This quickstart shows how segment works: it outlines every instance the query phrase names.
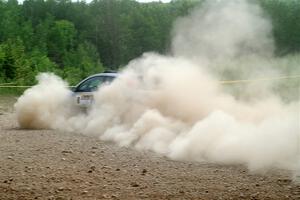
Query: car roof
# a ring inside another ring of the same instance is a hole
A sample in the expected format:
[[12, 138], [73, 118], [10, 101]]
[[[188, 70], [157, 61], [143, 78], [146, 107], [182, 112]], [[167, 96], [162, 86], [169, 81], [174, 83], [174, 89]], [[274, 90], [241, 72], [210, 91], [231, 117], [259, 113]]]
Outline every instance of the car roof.
[[104, 73], [100, 73], [89, 76], [78, 83], [75, 87], [76, 88], [82, 83], [91, 78], [96, 77], [112, 77], [116, 78], [118, 75], [118, 73], [116, 72], [102, 72]]
[[111, 72], [107, 73], [100, 73], [92, 75], [86, 78], [87, 79], [94, 77], [101, 76], [102, 76], [117, 77], [118, 73], [114, 72]]

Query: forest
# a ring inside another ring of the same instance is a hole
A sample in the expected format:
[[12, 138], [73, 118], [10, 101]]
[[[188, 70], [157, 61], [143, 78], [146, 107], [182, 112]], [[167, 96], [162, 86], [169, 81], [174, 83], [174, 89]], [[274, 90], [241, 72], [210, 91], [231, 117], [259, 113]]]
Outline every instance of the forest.
[[[174, 0], [169, 3], [156, 2], [148, 3], [140, 3], [133, 0], [95, 0], [89, 3], [82, 1], [75, 2], [68, 0], [25, 0], [22, 4], [16, 0], [0, 0], [0, 85], [10, 84], [19, 85], [34, 85], [36, 73], [49, 71], [55, 73], [62, 77], [72, 85], [88, 75], [106, 70], [116, 70], [123, 67], [131, 60], [139, 56], [144, 52], [151, 51], [162, 53], [167, 53], [170, 45], [172, 25], [177, 18], [185, 15], [193, 8], [206, 0]], [[300, 0], [255, 0], [260, 3], [267, 16], [272, 20], [277, 56], [283, 56], [299, 53], [300, 49]]]

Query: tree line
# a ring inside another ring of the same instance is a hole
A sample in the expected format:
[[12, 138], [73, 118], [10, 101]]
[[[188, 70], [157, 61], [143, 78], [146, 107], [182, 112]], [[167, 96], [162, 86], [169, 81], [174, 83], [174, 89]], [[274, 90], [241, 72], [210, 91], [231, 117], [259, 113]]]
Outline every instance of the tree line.
[[[73, 2], [69, 0], [26, 0], [21, 4], [16, 0], [0, 0], [0, 85], [4, 83], [14, 83], [18, 85], [31, 85], [35, 83], [35, 75], [39, 72], [51, 71], [68, 80], [70, 84], [74, 84], [83, 78], [91, 74], [100, 72], [107, 69], [115, 70], [125, 65], [132, 59], [147, 51], [155, 51], [161, 53], [168, 51], [171, 39], [170, 34], [173, 22], [180, 16], [184, 16], [193, 8], [206, 0], [174, 0], [169, 3], [154, 2], [150, 3], [140, 3], [133, 0], [95, 0], [90, 3], [82, 1]], [[271, 18], [273, 25], [273, 32], [276, 43], [276, 54], [282, 55], [300, 52], [300, 0], [257, 0], [262, 6], [267, 15]]]

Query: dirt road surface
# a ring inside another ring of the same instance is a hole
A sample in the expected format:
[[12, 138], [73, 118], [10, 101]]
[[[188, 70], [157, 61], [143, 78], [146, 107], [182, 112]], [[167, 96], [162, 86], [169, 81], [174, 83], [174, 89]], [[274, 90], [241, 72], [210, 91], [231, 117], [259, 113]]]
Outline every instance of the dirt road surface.
[[206, 199], [276, 199], [280, 200], [287, 199], [300, 199], [300, 186], [292, 182], [290, 178], [290, 172], [278, 170], [274, 170], [263, 174], [251, 173], [243, 166], [234, 166], [211, 164], [173, 161], [150, 152], [142, 152], [129, 148], [121, 148], [113, 144], [101, 141], [94, 137], [90, 137], [75, 133], [62, 132], [54, 130], [23, 130], [18, 128], [12, 106], [16, 98], [0, 96], [0, 200], [18, 199], [22, 200], [29, 199], [54, 199], [58, 200], [71, 199]]

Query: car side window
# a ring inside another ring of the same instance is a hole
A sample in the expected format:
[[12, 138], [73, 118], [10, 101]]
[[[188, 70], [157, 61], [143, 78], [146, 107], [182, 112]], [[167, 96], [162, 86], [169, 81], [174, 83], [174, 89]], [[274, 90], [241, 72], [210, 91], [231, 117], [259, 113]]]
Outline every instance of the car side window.
[[93, 77], [87, 80], [82, 83], [76, 88], [75, 92], [91, 92], [96, 91], [99, 86], [105, 81], [105, 77], [97, 76], [98, 77]]
[[105, 79], [105, 81], [103, 81], [107, 84], [110, 84], [115, 78], [116, 77], [106, 76]]

